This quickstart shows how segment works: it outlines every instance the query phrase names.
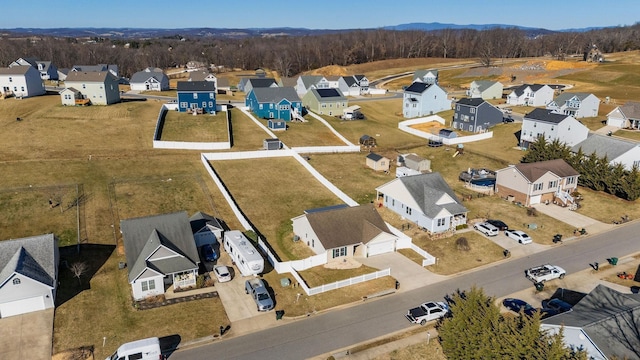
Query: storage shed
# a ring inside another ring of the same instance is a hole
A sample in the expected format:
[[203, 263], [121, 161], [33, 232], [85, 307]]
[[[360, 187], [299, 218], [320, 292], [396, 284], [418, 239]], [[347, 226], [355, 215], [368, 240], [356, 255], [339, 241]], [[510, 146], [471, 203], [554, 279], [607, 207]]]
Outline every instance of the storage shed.
[[379, 171], [388, 171], [390, 164], [390, 160], [383, 156], [373, 153], [369, 153], [366, 157], [366, 166], [374, 170]]
[[278, 131], [287, 129], [286, 121], [279, 119], [269, 119], [268, 122], [268, 128], [272, 130]]
[[366, 146], [375, 147], [376, 145], [376, 139], [368, 135], [364, 135], [360, 138], [359, 142], [361, 145]]
[[273, 138], [269, 139], [265, 139], [263, 143], [263, 146], [265, 150], [277, 150], [281, 149], [282, 145], [280, 140], [277, 138]]
[[447, 138], [449, 139], [456, 138], [457, 136], [457, 135], [453, 130], [447, 129], [441, 129], [438, 135], [443, 138]]

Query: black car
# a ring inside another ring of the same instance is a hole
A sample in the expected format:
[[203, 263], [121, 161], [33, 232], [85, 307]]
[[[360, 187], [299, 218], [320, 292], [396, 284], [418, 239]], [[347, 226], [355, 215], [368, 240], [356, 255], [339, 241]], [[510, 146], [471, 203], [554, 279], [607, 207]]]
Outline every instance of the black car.
[[510, 116], [506, 116], [508, 117], [503, 117], [503, 123], [513, 123], [514, 121], [514, 119]]
[[491, 220], [487, 220], [486, 222], [496, 227], [501, 231], [508, 230], [509, 228], [507, 224], [500, 220], [494, 219], [489, 219]]
[[505, 298], [502, 303], [504, 307], [512, 311], [517, 312], [523, 311], [524, 314], [530, 316], [534, 314], [538, 310], [526, 302], [522, 300], [513, 298]]
[[542, 302], [542, 306], [543, 308], [552, 309], [557, 311], [561, 313], [564, 312], [570, 311], [572, 309], [572, 305], [569, 304], [564, 301], [560, 300], [561, 299], [553, 298], [555, 299], [546, 300]]

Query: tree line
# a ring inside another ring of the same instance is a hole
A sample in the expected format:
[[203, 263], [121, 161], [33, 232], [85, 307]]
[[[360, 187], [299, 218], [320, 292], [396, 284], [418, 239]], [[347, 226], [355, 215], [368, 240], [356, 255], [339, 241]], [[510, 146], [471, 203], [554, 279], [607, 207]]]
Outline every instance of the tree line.
[[610, 164], [610, 160], [607, 156], [598, 157], [594, 152], [587, 156], [581, 149], [574, 153], [569, 146], [556, 139], [551, 142], [546, 141], [544, 137], [540, 136], [535, 142], [531, 143], [527, 152], [520, 162], [527, 163], [557, 159], [563, 159], [579, 173], [578, 184], [596, 191], [603, 191], [626, 200], [633, 201], [640, 198], [640, 169], [636, 166], [629, 170], [619, 163]]
[[189, 61], [200, 61], [206, 64], [221, 65], [228, 69], [253, 69], [262, 67], [275, 70], [282, 76], [290, 76], [329, 65], [345, 66], [381, 60], [403, 58], [477, 58], [488, 67], [495, 59], [508, 58], [537, 57], [547, 55], [563, 58], [568, 55], [583, 56], [595, 43], [603, 53], [617, 52], [640, 49], [640, 22], [632, 26], [609, 28], [580, 32], [557, 32], [531, 37], [525, 32], [516, 28], [498, 28], [486, 30], [450, 29], [431, 31], [359, 30], [317, 35], [233, 38], [211, 37], [184, 39], [180, 36], [166, 37], [151, 39], [121, 39], [96, 37], [89, 42], [75, 38], [43, 37], [14, 38], [6, 36], [0, 37], [0, 66], [5, 67], [20, 57], [32, 57], [42, 60], [50, 60], [59, 68], [69, 68], [76, 64], [92, 64], [105, 63], [118, 65], [122, 76], [129, 77], [134, 73], [148, 67], [170, 68], [183, 66]]

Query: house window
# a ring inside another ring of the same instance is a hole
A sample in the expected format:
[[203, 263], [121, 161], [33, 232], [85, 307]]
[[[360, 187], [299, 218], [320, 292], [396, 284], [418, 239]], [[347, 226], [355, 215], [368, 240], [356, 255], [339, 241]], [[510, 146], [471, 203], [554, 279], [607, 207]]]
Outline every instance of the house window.
[[311, 242], [313, 248], [314, 246], [315, 248], [315, 239], [312, 239], [312, 244]]
[[640, 167], [640, 161], [634, 161], [633, 163], [633, 167]]
[[538, 183], [533, 185], [533, 190], [535, 191], [539, 191], [543, 189], [543, 183]]
[[395, 199], [392, 199], [391, 203], [392, 201], [392, 206], [395, 206]]
[[340, 247], [342, 248], [337, 248], [333, 249], [333, 255], [332, 257], [334, 258], [346, 256], [347, 251], [346, 247]]
[[142, 291], [147, 291], [156, 289], [155, 288], [155, 280], [150, 280], [146, 281], [142, 281], [141, 284]]
[[457, 112], [458, 111], [460, 110], [460, 106], [458, 104], [456, 107]]
[[557, 180], [553, 180], [555, 181], [550, 181], [547, 188], [552, 189], [557, 187], [557, 182], [558, 184]]
[[85, 89], [86, 89], [86, 84], [82, 84], [82, 88]]
[[412, 211], [412, 209], [408, 207], [407, 207], [405, 211], [407, 215], [411, 215]]
[[475, 108], [471, 108], [470, 111], [473, 115], [475, 112]]
[[210, 95], [210, 99], [214, 99], [215, 97], [214, 93], [212, 93], [208, 94]]
[[263, 104], [259, 104], [259, 109], [262, 110], [263, 108]]
[[438, 227], [446, 225], [445, 224], [445, 219], [443, 218], [441, 219], [437, 219], [437, 225]]
[[326, 104], [322, 103], [324, 104], [321, 104], [322, 109], [323, 108], [326, 108]]
[[210, 101], [208, 104], [209, 106], [209, 108], [213, 108], [213, 102]]
[[14, 280], [13, 278], [13, 285], [20, 285], [21, 281], [19, 278], [15, 278]]
[[208, 102], [204, 101], [202, 103], [202, 108], [206, 108], [207, 103]]
[[196, 93], [193, 94], [193, 99], [198, 99], [198, 94]]
[[269, 109], [273, 109], [273, 104], [269, 104]]
[[188, 103], [186, 102], [181, 102], [180, 105], [181, 108], [186, 108], [188, 107]]
[[566, 184], [569, 185], [574, 183], [575, 181], [575, 177], [569, 177], [567, 178], [566, 179]]

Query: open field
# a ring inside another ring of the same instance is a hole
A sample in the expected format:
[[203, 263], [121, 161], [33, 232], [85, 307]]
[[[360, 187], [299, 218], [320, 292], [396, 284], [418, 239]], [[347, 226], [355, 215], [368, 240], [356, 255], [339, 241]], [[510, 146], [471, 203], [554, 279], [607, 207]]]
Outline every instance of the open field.
[[208, 114], [195, 115], [174, 111], [167, 111], [162, 132], [161, 140], [166, 141], [181, 141], [204, 142], [221, 142], [228, 141], [227, 113], [223, 111], [218, 112], [214, 115]]

